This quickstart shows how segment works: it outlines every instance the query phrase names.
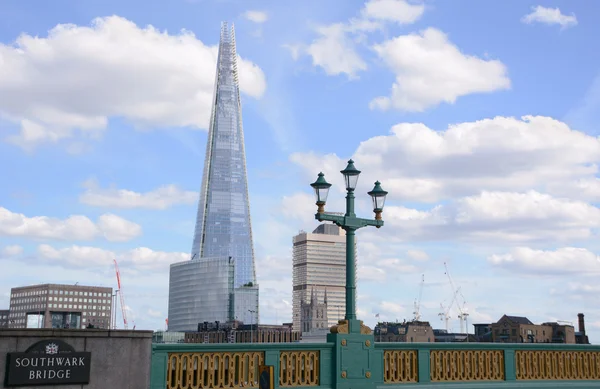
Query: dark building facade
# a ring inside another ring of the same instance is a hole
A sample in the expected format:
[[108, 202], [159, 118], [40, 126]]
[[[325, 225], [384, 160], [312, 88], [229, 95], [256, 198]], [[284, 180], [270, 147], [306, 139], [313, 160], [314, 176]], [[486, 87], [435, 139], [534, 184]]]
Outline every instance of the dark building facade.
[[292, 330], [291, 323], [280, 325], [269, 325], [261, 324], [255, 325], [234, 322], [225, 324], [217, 323], [204, 323], [200, 324], [197, 332], [186, 332], [184, 338], [184, 343], [281, 343], [298, 342], [300, 339], [300, 333]]
[[375, 326], [374, 331], [375, 341], [380, 342], [435, 342], [435, 337], [433, 329], [429, 322], [423, 321], [406, 321], [401, 323], [397, 322], [392, 323], [388, 322], [379, 323]]
[[7, 309], [5, 310], [0, 310], [0, 329], [4, 328], [8, 328], [8, 324], [9, 310]]

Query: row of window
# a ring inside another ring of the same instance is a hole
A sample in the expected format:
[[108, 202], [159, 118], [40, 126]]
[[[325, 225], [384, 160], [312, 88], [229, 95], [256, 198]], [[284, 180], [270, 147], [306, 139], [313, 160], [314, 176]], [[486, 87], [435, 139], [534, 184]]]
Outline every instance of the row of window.
[[[55, 308], [78, 309], [85, 309], [96, 310], [110, 310], [110, 307], [106, 305], [90, 305], [64, 304], [48, 304], [46, 308]], [[24, 311], [29, 311], [38, 309], [41, 310], [45, 310], [46, 306], [39, 305], [39, 306], [28, 305], [26, 306], [18, 306], [11, 309], [11, 316], [13, 312]]]
[[11, 298], [22, 297], [37, 296], [49, 294], [70, 295], [84, 296], [97, 297], [110, 297], [110, 293], [98, 292], [77, 291], [51, 290], [35, 290], [37, 291], [32, 291], [16, 293], [11, 293]]
[[63, 302], [61, 301], [70, 302], [84, 302], [86, 303], [91, 302], [89, 303], [110, 304], [110, 300], [106, 299], [96, 299], [80, 298], [64, 297], [64, 301], [62, 297], [49, 297], [49, 301], [58, 301]]

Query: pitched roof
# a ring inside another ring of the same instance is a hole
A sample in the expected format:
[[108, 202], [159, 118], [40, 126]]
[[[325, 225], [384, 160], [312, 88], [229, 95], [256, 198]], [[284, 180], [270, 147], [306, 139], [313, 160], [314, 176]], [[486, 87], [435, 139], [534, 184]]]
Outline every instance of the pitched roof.
[[505, 317], [511, 321], [516, 323], [521, 324], [533, 325], [533, 324], [530, 320], [525, 317], [515, 316], [511, 316], [505, 315]]

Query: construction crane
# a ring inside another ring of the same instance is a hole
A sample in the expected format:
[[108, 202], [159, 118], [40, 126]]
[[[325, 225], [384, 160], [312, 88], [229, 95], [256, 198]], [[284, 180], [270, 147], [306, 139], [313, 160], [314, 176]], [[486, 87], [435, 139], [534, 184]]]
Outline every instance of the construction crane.
[[120, 273], [116, 259], [114, 259], [114, 263], [117, 281], [119, 292], [121, 306], [122, 314], [124, 325], [124, 329], [128, 329], [128, 326], [126, 314], [126, 309], [123, 290], [120, 277]]
[[449, 321], [451, 317], [450, 315], [450, 311], [456, 299], [456, 297], [460, 290], [460, 286], [459, 289], [455, 292], [451, 301], [447, 308], [444, 307], [443, 303], [440, 303], [441, 312], [437, 315], [440, 317], [440, 320], [445, 321], [445, 325], [446, 331], [449, 331]]
[[463, 303], [461, 304], [457, 302], [457, 308], [459, 312], [458, 316], [460, 323], [460, 333], [464, 333], [468, 329], [465, 324], [469, 315], [465, 309], [466, 301], [459, 286], [459, 288], [455, 288], [453, 280], [449, 272], [448, 267], [446, 262], [444, 261], [445, 273], [448, 277], [454, 296], [455, 300], [459, 294], [462, 298]]
[[415, 309], [413, 313], [414, 315], [414, 321], [420, 321], [421, 316], [420, 311], [420, 306], [424, 283], [424, 274], [422, 274], [422, 277], [420, 285], [419, 295], [418, 300], [415, 300], [414, 305], [414, 309]]

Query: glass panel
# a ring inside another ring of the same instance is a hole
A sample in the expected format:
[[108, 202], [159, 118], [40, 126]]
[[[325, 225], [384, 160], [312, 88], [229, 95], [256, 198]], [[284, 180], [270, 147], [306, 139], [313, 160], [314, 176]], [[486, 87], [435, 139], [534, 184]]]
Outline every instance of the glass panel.
[[345, 175], [346, 188], [354, 189], [356, 188], [359, 175], [358, 174], [356, 175]]

